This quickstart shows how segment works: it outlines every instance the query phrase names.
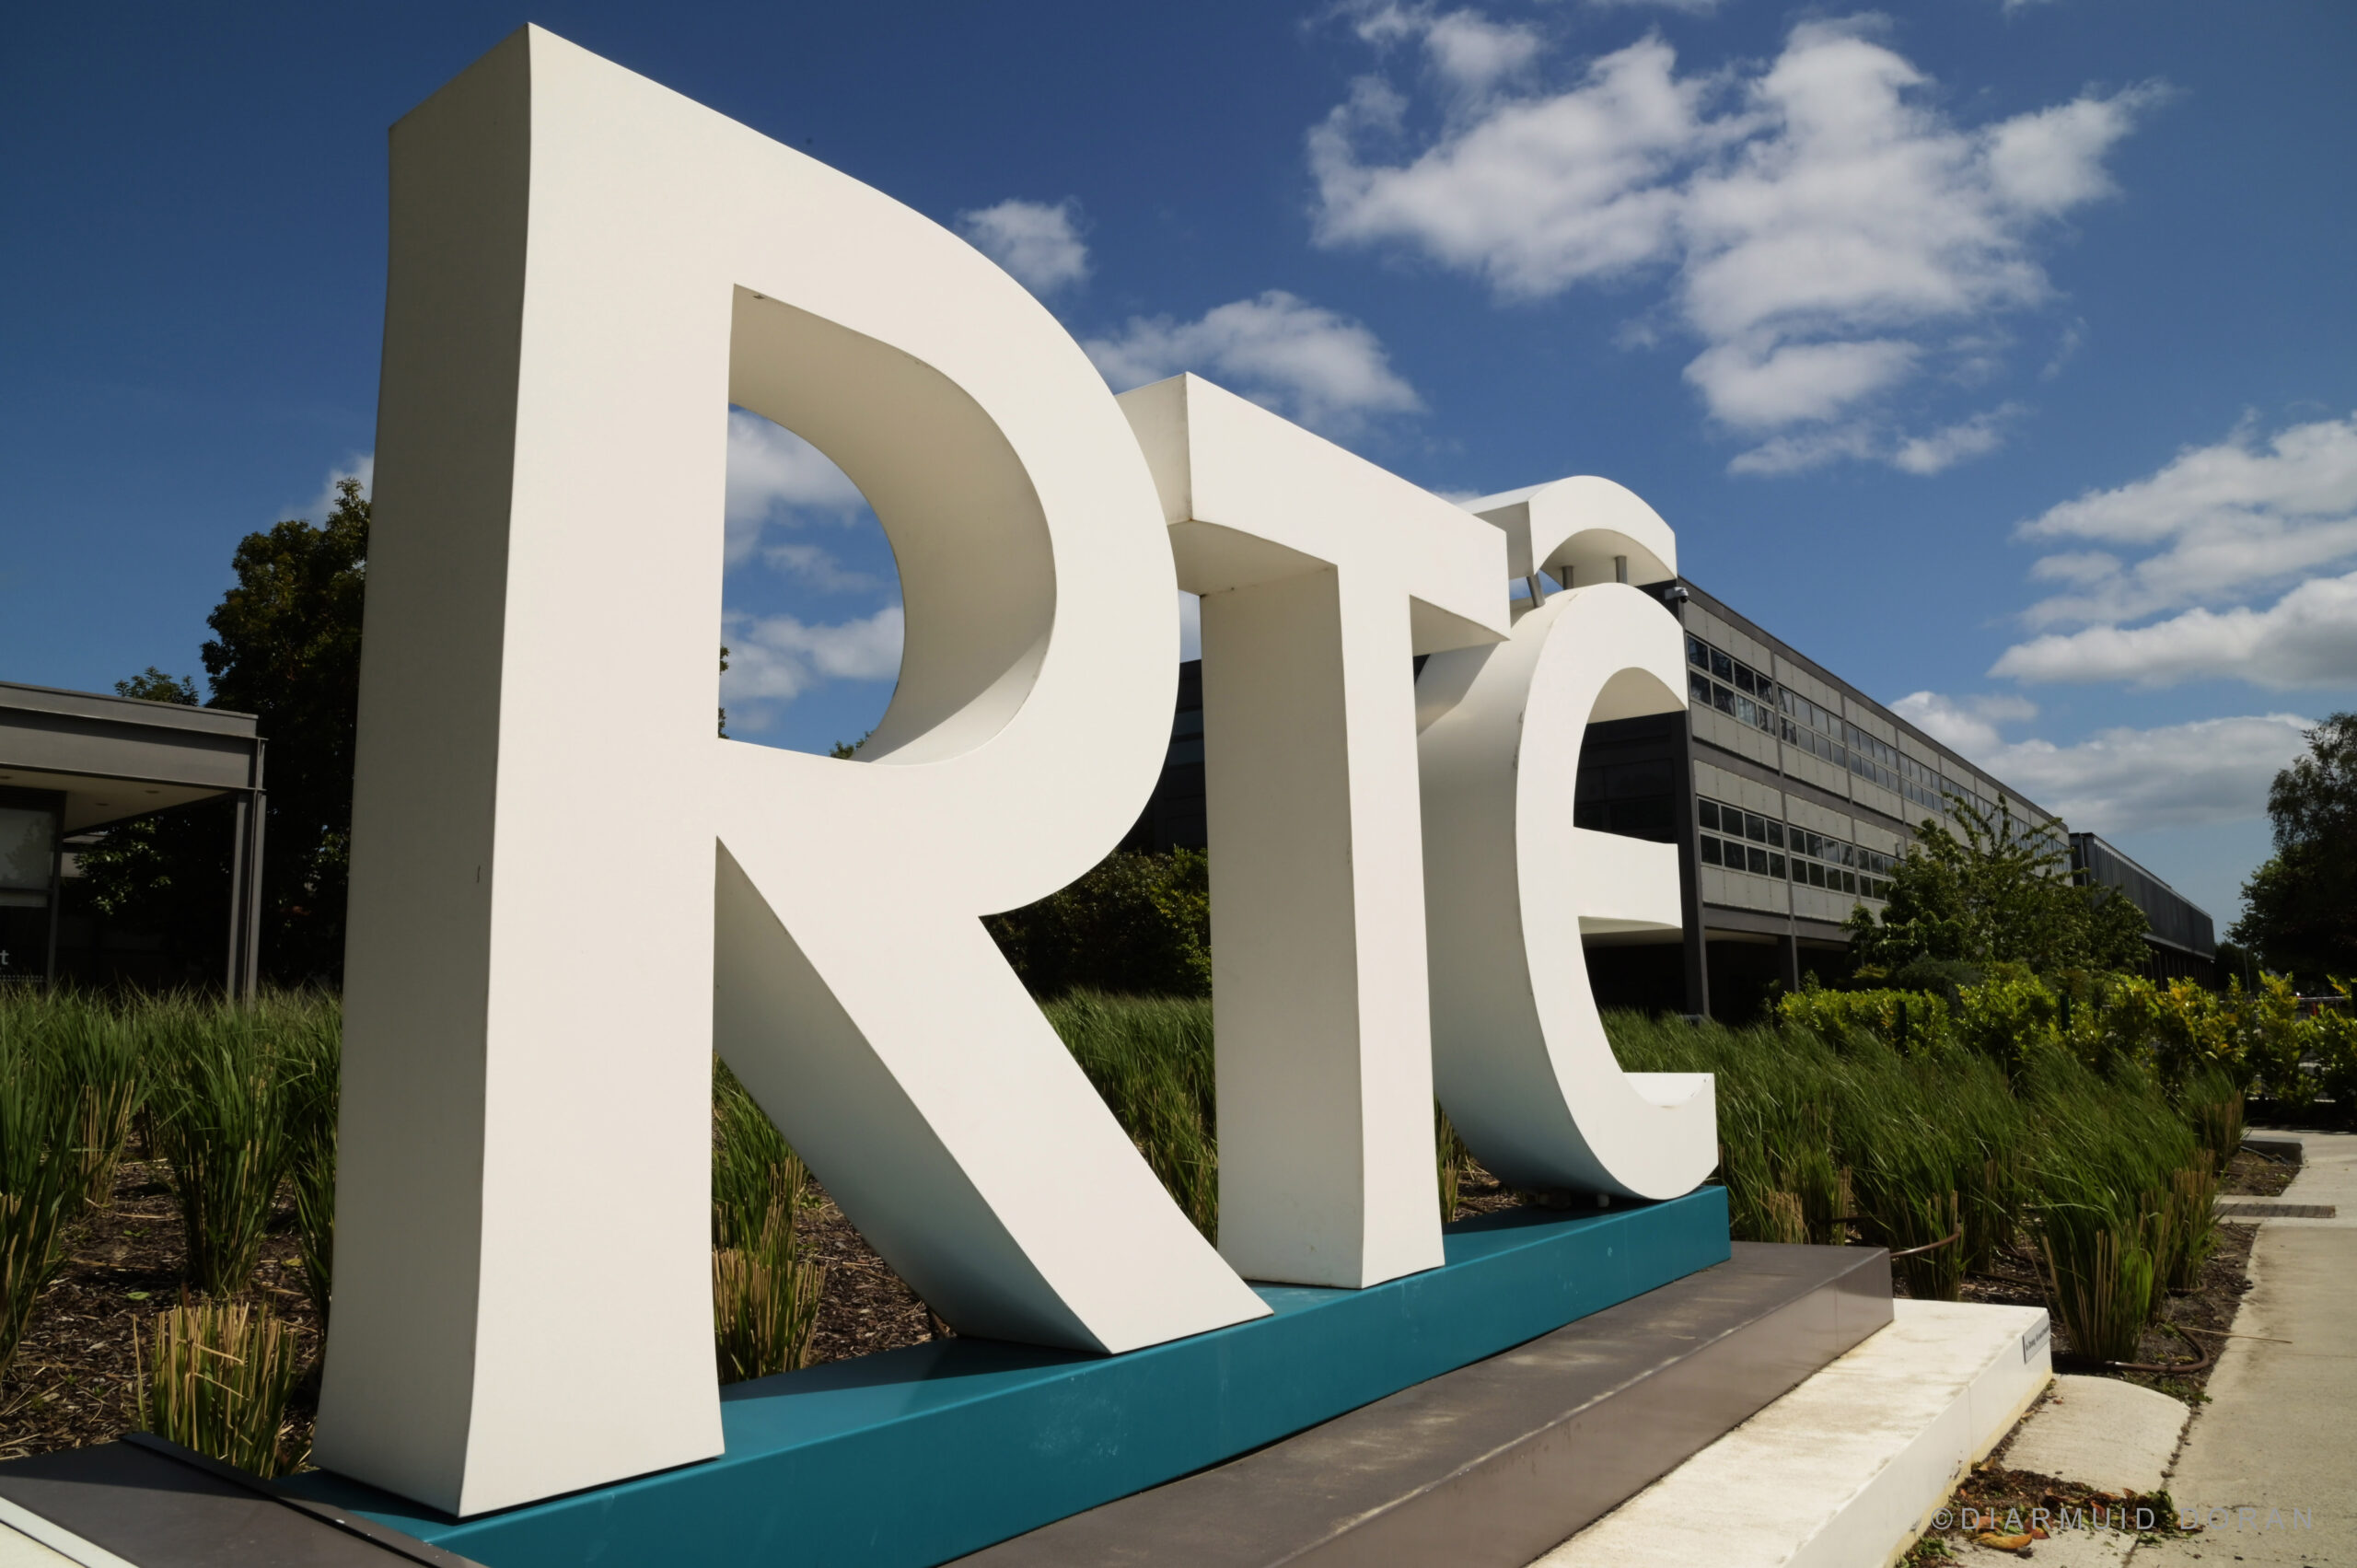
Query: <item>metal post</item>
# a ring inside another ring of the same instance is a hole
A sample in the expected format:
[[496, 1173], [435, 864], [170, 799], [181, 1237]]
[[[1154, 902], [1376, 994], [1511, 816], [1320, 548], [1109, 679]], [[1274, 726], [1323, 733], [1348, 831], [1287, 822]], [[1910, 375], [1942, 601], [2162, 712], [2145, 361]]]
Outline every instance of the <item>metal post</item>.
[[245, 908], [248, 888], [246, 866], [251, 802], [250, 796], [238, 797], [233, 808], [233, 841], [230, 872], [229, 905], [224, 990], [230, 1000], [239, 999], [245, 929]]
[[250, 786], [236, 802], [231, 875], [229, 923], [225, 987], [231, 1000], [250, 1000], [258, 993], [262, 861], [266, 819], [266, 793], [262, 787], [264, 742], [257, 738], [250, 773]]
[[62, 865], [64, 854], [63, 810], [61, 807], [52, 833], [52, 875], [49, 889], [46, 952], [44, 969], [44, 991], [54, 993], [60, 923], [62, 919]]
[[[250, 794], [250, 830], [248, 846], [249, 873], [244, 900], [246, 923], [243, 945], [242, 996], [250, 1000], [259, 993], [259, 952], [263, 904], [263, 872], [266, 831], [266, 793], [258, 787]], [[258, 742], [256, 775], [260, 772]]]

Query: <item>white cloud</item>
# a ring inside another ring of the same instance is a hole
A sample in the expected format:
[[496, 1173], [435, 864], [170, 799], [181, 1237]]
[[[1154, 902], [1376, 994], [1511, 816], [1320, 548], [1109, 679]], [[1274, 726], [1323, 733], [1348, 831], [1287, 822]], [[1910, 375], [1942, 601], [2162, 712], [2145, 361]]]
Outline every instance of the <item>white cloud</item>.
[[858, 519], [866, 505], [859, 491], [833, 462], [798, 436], [749, 412], [733, 409], [728, 412], [726, 505], [726, 558], [730, 565], [741, 564], [757, 552], [764, 526], [773, 520], [792, 524], [813, 513], [843, 523]]
[[1708, 15], [1716, 10], [1721, 0], [1586, 0], [1589, 6], [1596, 9], [1639, 8], [1648, 7], [1695, 15]]
[[2047, 556], [2032, 570], [2038, 577], [2073, 584], [2074, 591], [2040, 601], [2026, 613], [2032, 625], [2121, 621], [2186, 604], [2217, 603], [2357, 556], [2357, 415], [2293, 426], [2264, 441], [2248, 424], [2212, 446], [2189, 447], [2146, 479], [2110, 490], [2090, 491], [2024, 525], [2020, 535], [2034, 541], [2081, 540], [2150, 552], [2130, 564], [2109, 552], [2073, 552]]
[[2009, 404], [1974, 415], [1964, 421], [1924, 436], [1903, 440], [1890, 458], [1893, 465], [1907, 472], [1922, 475], [1935, 474], [1964, 459], [1991, 452], [2002, 444], [2003, 424], [2022, 412], [2017, 405]]
[[[1898, 387], [1949, 359], [1986, 375], [1987, 339], [1944, 343], [1940, 334], [2046, 299], [2051, 288], [2032, 250], [2050, 221], [2110, 192], [2104, 159], [2158, 89], [2097, 93], [1975, 128], [1957, 124], [1933, 101], [1930, 78], [1874, 36], [1872, 19], [1797, 24], [1771, 64], [1680, 75], [1672, 47], [1656, 36], [1586, 63], [1571, 85], [1551, 92], [1495, 86], [1446, 107], [1436, 132], [1411, 134], [1408, 99], [1387, 79], [1366, 76], [1308, 137], [1317, 239], [1329, 247], [1397, 245], [1486, 281], [1503, 299], [1538, 299], [1582, 285], [1658, 272], [1668, 279], [1674, 314], [1703, 345], [1685, 372], [1713, 415], [1732, 427], [1763, 433], [1870, 414]], [[1951, 461], [1997, 445], [1997, 417], [1971, 427], [1971, 442], [1896, 439], [1868, 429], [1837, 454], [1917, 464], [1945, 453]], [[1427, 48], [1443, 25], [1469, 12], [1421, 13]], [[1737, 466], [1747, 471], [1790, 471], [1761, 458]]]
[[1979, 757], [2002, 748], [1998, 726], [2007, 722], [2025, 722], [2038, 715], [2036, 704], [2013, 694], [1991, 694], [1959, 699], [1922, 690], [1893, 702], [1891, 709], [1942, 742], [1970, 757]]
[[332, 512], [339, 500], [338, 486], [344, 479], [351, 478], [359, 480], [362, 496], [368, 499], [373, 494], [374, 452], [349, 454], [343, 462], [331, 469], [319, 493], [308, 506], [296, 515], [315, 522], [325, 518]]
[[2036, 717], [2036, 708], [2017, 696], [1996, 694], [1959, 699], [1921, 691], [1893, 703], [1893, 709], [1989, 771], [1996, 780], [2064, 819], [2074, 829], [2114, 836], [2147, 830], [2250, 819], [2264, 814], [2269, 785], [2277, 772], [2307, 749], [2303, 733], [2313, 722], [2290, 714], [2223, 717], [2145, 729], [2110, 727], [2072, 746], [2035, 738], [2005, 743], [1997, 726]]
[[1842, 459], [1863, 459], [1875, 456], [1880, 442], [1875, 430], [1862, 422], [1778, 436], [1740, 453], [1729, 462], [1731, 473], [1772, 476], [1805, 471]]
[[904, 634], [903, 610], [892, 604], [865, 618], [835, 624], [810, 625], [789, 614], [756, 618], [734, 611], [724, 618], [730, 668], [720, 676], [721, 701], [732, 708], [731, 725], [756, 733], [772, 721], [772, 706], [792, 701], [825, 679], [877, 680], [898, 676]]
[[2049, 633], [2006, 649], [1989, 673], [2036, 682], [2123, 680], [2152, 688], [2203, 679], [2236, 679], [2271, 689], [2357, 685], [2357, 573], [2303, 582], [2264, 610], [2241, 606], [2220, 613], [2200, 607], [2142, 627], [2096, 626], [2068, 634]]
[[1422, 406], [1412, 388], [1392, 369], [1380, 342], [1364, 323], [1273, 289], [1257, 296], [1219, 306], [1195, 320], [1134, 317], [1116, 334], [1086, 340], [1085, 350], [1118, 391], [1191, 369], [1303, 423], [1330, 434], [1350, 434], [1374, 415], [1411, 412]]
[[1525, 70], [1539, 54], [1544, 43], [1537, 29], [1528, 25], [1496, 23], [1471, 10], [1441, 11], [1430, 5], [1386, 5], [1363, 12], [1354, 27], [1360, 38], [1381, 44], [1411, 38], [1423, 45], [1429, 66], [1446, 84], [1461, 90], [1480, 90]]
[[1043, 294], [1086, 280], [1090, 272], [1087, 250], [1080, 236], [1078, 203], [1069, 199], [1054, 204], [1010, 199], [991, 206], [958, 214], [958, 225], [963, 236], [1035, 293]]
[[835, 554], [814, 543], [788, 542], [765, 547], [761, 552], [763, 560], [772, 567], [801, 580], [822, 593], [842, 593], [875, 590], [885, 586], [882, 580], [872, 574], [844, 568]]
[[1977, 758], [2000, 780], [2021, 789], [2038, 805], [2062, 817], [2073, 828], [2110, 836], [2152, 829], [2246, 819], [2264, 815], [2269, 786], [2277, 772], [2307, 749], [2302, 734], [2313, 722], [2289, 714], [2206, 719], [2149, 729], [2110, 728], [2073, 746], [2027, 739]]

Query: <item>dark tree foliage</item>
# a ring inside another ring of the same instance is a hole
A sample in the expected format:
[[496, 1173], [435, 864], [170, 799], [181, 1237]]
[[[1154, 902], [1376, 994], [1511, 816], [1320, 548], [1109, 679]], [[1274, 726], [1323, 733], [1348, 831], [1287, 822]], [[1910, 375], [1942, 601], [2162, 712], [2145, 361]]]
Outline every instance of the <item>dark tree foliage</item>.
[[1182, 996], [1208, 995], [1211, 989], [1208, 857], [1201, 852], [1178, 848], [1167, 854], [1116, 853], [1069, 887], [1030, 906], [988, 918], [985, 923], [1032, 994], [1050, 999], [1081, 989], [1115, 993]]
[[[209, 706], [255, 714], [264, 741], [267, 810], [261, 962], [265, 978], [283, 983], [340, 982], [343, 963], [357, 685], [370, 505], [354, 479], [338, 483], [338, 500], [323, 523], [289, 519], [242, 540], [232, 561], [237, 581], [207, 621], [215, 635], [200, 650], [211, 690]], [[111, 918], [168, 935], [183, 952], [202, 947], [205, 931], [225, 926], [229, 838], [226, 814], [194, 809], [110, 831], [102, 846], [83, 857], [97, 904]], [[193, 703], [194, 685], [151, 671], [119, 687], [124, 694]]]
[[2003, 800], [1992, 816], [1964, 801], [1955, 805], [1962, 836], [1927, 818], [1893, 875], [1887, 907], [1879, 921], [1861, 904], [1845, 922], [1860, 968], [1883, 977], [1926, 960], [1962, 967], [2016, 962], [2044, 975], [2069, 970], [2139, 970], [2145, 961], [2147, 923], [2140, 909], [2110, 888], [2077, 886], [2067, 874], [2067, 840], [2061, 823], [2035, 832], [2014, 819]]
[[2254, 949], [2268, 970], [2293, 976], [2302, 991], [2323, 992], [2330, 978], [2357, 976], [2357, 713], [2342, 712], [2305, 734], [2311, 751], [2278, 774], [2270, 788], [2269, 804], [2276, 854], [2258, 868], [2242, 889], [2247, 912], [2228, 934], [2235, 943]]
[[215, 706], [255, 714], [265, 740], [269, 825], [264, 863], [262, 966], [270, 977], [289, 984], [315, 979], [340, 981], [343, 967], [357, 691], [370, 506], [355, 479], [340, 481], [337, 502], [322, 524], [290, 519], [242, 540], [232, 562], [238, 581], [207, 621], [216, 635], [201, 649]]

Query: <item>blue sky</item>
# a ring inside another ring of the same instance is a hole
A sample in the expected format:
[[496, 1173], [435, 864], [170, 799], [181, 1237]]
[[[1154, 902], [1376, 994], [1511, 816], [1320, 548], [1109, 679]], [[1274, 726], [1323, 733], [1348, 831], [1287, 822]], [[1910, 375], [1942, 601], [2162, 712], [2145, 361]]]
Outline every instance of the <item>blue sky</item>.
[[[2078, 825], [2103, 831], [2222, 917], [2265, 845], [2264, 787], [2307, 721], [2357, 703], [2357, 198], [2345, 157], [2357, 141], [2357, 11], [2344, 5], [1957, 0], [1893, 11], [1561, 0], [1538, 6], [709, 6], [57, 7], [11, 17], [0, 79], [0, 679], [99, 690], [148, 665], [190, 673], [238, 538], [283, 516], [315, 516], [333, 474], [365, 470], [372, 443], [384, 273], [385, 127], [518, 24], [531, 19], [852, 173], [968, 235], [1041, 294], [1120, 387], [1190, 368], [1252, 395], [1435, 490], [1478, 494], [1585, 471], [1629, 483], [1677, 527], [1690, 576]], [[888, 699], [899, 633], [889, 550], [841, 476], [774, 428], [740, 419], [732, 473], [728, 700], [739, 735], [810, 749], [863, 733]]]

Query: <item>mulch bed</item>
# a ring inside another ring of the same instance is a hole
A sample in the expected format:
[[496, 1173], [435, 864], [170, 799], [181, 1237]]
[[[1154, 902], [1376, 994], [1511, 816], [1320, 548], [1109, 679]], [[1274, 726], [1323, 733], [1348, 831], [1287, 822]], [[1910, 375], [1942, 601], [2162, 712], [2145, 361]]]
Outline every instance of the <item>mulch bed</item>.
[[2283, 1192], [2299, 1173], [2299, 1167], [2287, 1160], [2278, 1160], [2245, 1149], [2238, 1152], [2222, 1175], [2220, 1191], [2222, 1196], [2273, 1198]]
[[801, 1214], [796, 1232], [807, 1257], [826, 1269], [819, 1313], [806, 1365], [818, 1365], [922, 1343], [937, 1334], [925, 1305], [866, 1243], [830, 1199], [814, 1184], [814, 1199]]
[[[39, 1302], [0, 1392], [0, 1459], [107, 1442], [137, 1426], [133, 1334], [135, 1325], [143, 1345], [151, 1342], [155, 1316], [179, 1302], [183, 1287], [184, 1249], [179, 1211], [158, 1171], [144, 1162], [126, 1159], [118, 1169], [113, 1207], [85, 1213], [69, 1232], [65, 1262]], [[304, 1288], [290, 1202], [276, 1211], [252, 1284], [238, 1299], [265, 1305], [297, 1330], [304, 1359], [316, 1359], [319, 1326]], [[296, 1393], [286, 1433], [291, 1453], [308, 1453], [317, 1402], [314, 1378]]]
[[[105, 1212], [87, 1211], [70, 1233], [66, 1262], [45, 1294], [0, 1392], [0, 1459], [111, 1440], [137, 1424], [132, 1330], [150, 1333], [153, 1317], [180, 1297], [184, 1255], [179, 1213], [157, 1168], [127, 1158], [118, 1173], [115, 1204]], [[803, 1244], [827, 1272], [807, 1364], [816, 1365], [918, 1344], [950, 1332], [870, 1247], [821, 1191], [800, 1217]], [[2197, 1329], [2229, 1330], [2247, 1282], [2245, 1270], [2254, 1228], [2227, 1223], [2197, 1291], [2171, 1296], [2164, 1319]], [[305, 1358], [316, 1358], [319, 1327], [303, 1287], [290, 1203], [280, 1204], [254, 1282], [241, 1298], [264, 1304], [298, 1330]], [[2028, 1254], [2017, 1250], [2000, 1260], [1998, 1274], [1968, 1279], [1964, 1300], [2043, 1305]], [[1534, 1200], [1499, 1181], [1476, 1164], [1460, 1178], [1458, 1219], [1515, 1207]], [[2245, 1153], [2230, 1167], [2222, 1190], [2237, 1196], [2273, 1196], [2288, 1184], [2293, 1169]], [[296, 1391], [286, 1433], [291, 1453], [308, 1452], [316, 1403], [316, 1376]], [[2127, 1378], [2184, 1399], [2199, 1399], [2208, 1373], [2126, 1375]], [[2158, 1329], [2148, 1331], [2140, 1356], [2158, 1364], [2191, 1360], [2183, 1340]], [[2067, 1334], [2056, 1324], [2055, 1350], [2068, 1353]], [[2227, 1342], [2213, 1335], [2195, 1337], [2215, 1351]]]
[[[2053, 1323], [2053, 1349], [2059, 1370], [2116, 1376], [2193, 1402], [2199, 1402], [2214, 1365], [2214, 1355], [2229, 1342], [2219, 1334], [2231, 1330], [2242, 1295], [2251, 1288], [2246, 1268], [2256, 1229], [2253, 1225], [2222, 1223], [2217, 1229], [2217, 1244], [2194, 1289], [2170, 1295], [2158, 1323], [2148, 1326], [2140, 1343], [2138, 1361], [2154, 1365], [2182, 1364], [2199, 1360], [2183, 1338], [2164, 1325], [2175, 1323], [2198, 1331], [2191, 1338], [2213, 1355], [2211, 1367], [2167, 1373], [2119, 1373], [2065, 1364], [2073, 1352], [2068, 1334], [2058, 1315]], [[1961, 1296], [1967, 1302], [2045, 1307], [2044, 1290], [2036, 1283], [2037, 1268], [2025, 1246], [2001, 1253], [1993, 1273], [1967, 1276]]]

